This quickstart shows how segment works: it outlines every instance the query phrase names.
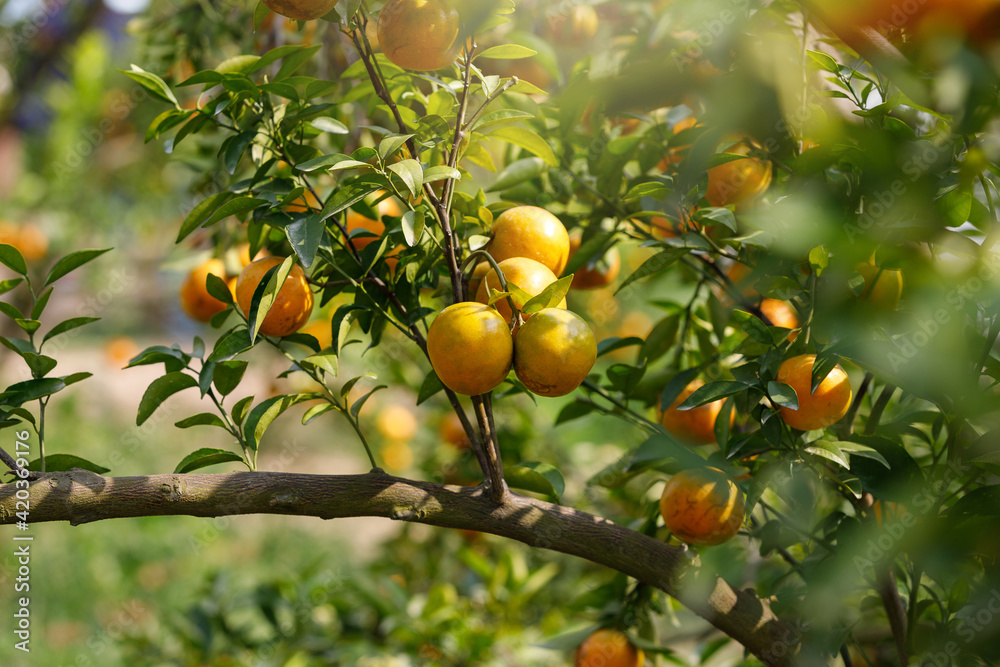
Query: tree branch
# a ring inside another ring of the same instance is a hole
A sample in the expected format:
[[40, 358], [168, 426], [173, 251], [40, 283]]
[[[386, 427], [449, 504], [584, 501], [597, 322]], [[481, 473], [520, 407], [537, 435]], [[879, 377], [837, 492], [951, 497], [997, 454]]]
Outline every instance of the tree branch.
[[[685, 548], [670, 545], [585, 512], [510, 493], [497, 505], [484, 487], [445, 486], [374, 473], [332, 476], [288, 473], [242, 472], [223, 474], [173, 474], [111, 478], [78, 469], [47, 475], [29, 486], [30, 523], [65, 521], [75, 525], [114, 518], [177, 515], [211, 517], [246, 514], [276, 514], [332, 518], [374, 516], [457, 529], [472, 529], [514, 539], [534, 548], [546, 549], [580, 557], [628, 575], [672, 595], [772, 667], [825, 663], [803, 660], [800, 634], [773, 614], [768, 603], [751, 592], [734, 589], [722, 579], [701, 569], [698, 558]], [[0, 524], [16, 523], [17, 488], [13, 483], [0, 486]]]

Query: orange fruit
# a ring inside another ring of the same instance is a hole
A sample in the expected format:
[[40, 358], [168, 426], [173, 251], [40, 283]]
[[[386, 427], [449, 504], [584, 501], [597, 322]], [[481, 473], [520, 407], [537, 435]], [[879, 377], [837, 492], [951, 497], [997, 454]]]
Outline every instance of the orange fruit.
[[824, 18], [832, 23], [834, 27], [842, 30], [855, 28], [859, 26], [871, 26], [884, 33], [889, 33], [902, 28], [919, 39], [944, 34], [969, 37], [976, 43], [987, 44], [998, 36], [1000, 4], [997, 0], [924, 0], [902, 3], [897, 0], [851, 0], [836, 2], [832, 0], [822, 0], [818, 5], [825, 10]]
[[610, 629], [600, 629], [593, 633], [577, 648], [574, 661], [574, 667], [642, 667], [645, 659], [643, 651], [633, 645], [626, 635], [618, 630]]
[[0, 242], [16, 247], [26, 261], [36, 261], [44, 258], [48, 250], [48, 239], [44, 232], [36, 225], [32, 223], [27, 223], [17, 226], [7, 222], [0, 222]]
[[430, 326], [427, 337], [427, 351], [433, 368], [443, 384], [457, 393], [468, 395], [488, 394], [506, 378], [511, 366], [513, 351], [513, 341], [508, 322], [493, 308], [477, 302], [461, 302], [449, 306], [441, 311]]
[[337, 3], [337, 0], [262, 0], [265, 5], [274, 12], [288, 18], [303, 21], [318, 19], [331, 11]]
[[682, 471], [674, 475], [665, 486], [660, 501], [660, 510], [666, 526], [671, 533], [686, 543], [701, 546], [718, 545], [734, 537], [743, 523], [745, 510], [744, 500], [737, 486], [722, 471], [715, 468], [699, 468]]
[[554, 275], [561, 275], [568, 261], [570, 246], [568, 233], [564, 225], [556, 216], [541, 208], [533, 206], [518, 206], [505, 211], [498, 216], [493, 225], [491, 241], [486, 248], [497, 262], [516, 257], [526, 257], [537, 261], [546, 266]]
[[807, 354], [796, 356], [784, 361], [779, 368], [776, 380], [792, 387], [797, 395], [799, 408], [795, 410], [784, 407], [780, 407], [780, 414], [785, 423], [793, 428], [804, 431], [824, 428], [837, 422], [847, 413], [852, 399], [852, 391], [849, 379], [843, 368], [837, 364], [819, 385], [814, 393], [810, 393], [812, 371], [817, 355]]
[[597, 355], [597, 346], [594, 334], [583, 318], [570, 311], [557, 308], [545, 308], [536, 313], [522, 325], [514, 339], [514, 370], [519, 380], [534, 394], [553, 397], [566, 395], [578, 387], [586, 378], [595, 363]]
[[[515, 257], [498, 262], [498, 265], [505, 277], [508, 284], [513, 284], [520, 288], [533, 297], [541, 293], [544, 289], [557, 280], [555, 274], [543, 265], [536, 261], [525, 257]], [[475, 300], [484, 304], [489, 304], [491, 290], [502, 290], [501, 284], [495, 270], [491, 268], [484, 277], [477, 290]], [[506, 321], [511, 322], [513, 317], [510, 307], [505, 298], [493, 304], [495, 308]], [[524, 307], [524, 302], [516, 297], [512, 296], [515, 305], [519, 308]], [[566, 302], [564, 297], [557, 307], [566, 309]], [[531, 315], [524, 315], [524, 320], [528, 319]]]
[[[312, 311], [314, 300], [313, 295], [302, 269], [298, 264], [294, 264], [259, 329], [259, 334], [280, 337], [289, 335], [299, 330], [308, 320]], [[273, 267], [281, 264], [285, 258], [277, 257], [265, 257], [251, 263], [243, 269], [236, 282], [236, 300], [244, 314], [248, 318], [254, 292], [266, 272]]]
[[330, 319], [320, 319], [310, 320], [300, 331], [300, 333], [311, 335], [317, 339], [321, 349], [325, 349], [332, 346], [332, 329]]
[[[675, 165], [679, 164], [690, 147], [690, 143], [683, 146], [670, 147], [664, 157], [657, 166], [658, 171], [667, 171], [671, 165]], [[671, 129], [671, 134], [676, 135], [684, 130], [689, 129], [698, 125], [697, 119], [693, 116], [689, 116], [676, 122]]]
[[460, 48], [457, 39], [460, 26], [460, 16], [449, 0], [389, 0], [381, 10], [377, 26], [378, 41], [387, 58], [401, 68], [422, 71], [438, 70], [451, 64], [457, 56]]
[[858, 298], [883, 310], [897, 310], [903, 289], [903, 276], [901, 270], [895, 269], [880, 268], [872, 261], [861, 263], [855, 266], [855, 270], [862, 275], [865, 281], [864, 290]]
[[591, 39], [596, 35], [599, 25], [599, 16], [592, 5], [578, 4], [568, 11], [555, 10], [547, 16], [548, 31], [551, 38], [558, 42], [568, 45], [579, 45]]
[[[708, 170], [708, 182], [706, 198], [711, 206], [722, 207], [741, 203], [757, 198], [766, 191], [772, 181], [772, 167], [769, 161], [750, 157], [720, 164]], [[746, 138], [727, 147], [723, 152], [738, 155], [748, 156], [752, 150], [761, 148], [759, 145]]]
[[[355, 230], [363, 229], [372, 232], [376, 236], [363, 236], [349, 239], [350, 244], [360, 252], [371, 243], [378, 240], [385, 231], [385, 225], [381, 218], [388, 216], [401, 216], [403, 212], [400, 204], [395, 198], [390, 197], [380, 201], [375, 207], [380, 219], [374, 220], [352, 209], [347, 210], [345, 222], [345, 227], [349, 236]], [[383, 196], [385, 192], [379, 191], [372, 195], [373, 201], [379, 197]]]
[[297, 213], [314, 211], [318, 211], [322, 209], [322, 203], [311, 190], [306, 190], [300, 196], [285, 206], [287, 212]]
[[197, 321], [208, 322], [216, 314], [226, 309], [228, 305], [209, 294], [206, 287], [207, 275], [212, 274], [225, 279], [225, 266], [222, 260], [213, 258], [205, 261], [190, 272], [185, 279], [180, 289], [180, 300], [182, 308], [186, 314]]
[[[618, 275], [620, 271], [621, 261], [620, 255], [616, 247], [611, 247], [600, 257], [583, 266], [574, 273], [572, 287], [578, 289], [592, 289], [605, 286], [612, 282]], [[582, 239], [581, 234], [570, 234], [570, 248], [569, 257], [572, 258], [580, 246]]]
[[468, 280], [467, 293], [474, 298], [482, 281], [482, 279], [492, 268], [489, 262], [484, 261], [479, 263], [474, 267], [473, 271]]
[[799, 320], [794, 310], [789, 302], [777, 299], [769, 298], [764, 298], [759, 305], [760, 310], [767, 318], [773, 326], [792, 329], [788, 336], [788, 341], [794, 341], [798, 335], [798, 331], [793, 331], [799, 327]]
[[417, 419], [412, 410], [400, 404], [390, 404], [381, 409], [375, 419], [376, 428], [382, 436], [389, 440], [406, 442], [410, 440], [417, 434], [418, 428]]
[[[714, 426], [724, 402], [723, 398], [689, 410], [681, 411], [675, 409], [696, 390], [704, 384], [702, 380], [696, 379], [689, 382], [665, 411], [661, 414], [661, 422], [667, 431], [684, 442], [695, 445], [712, 444], [716, 442]], [[735, 418], [734, 413], [730, 412], [730, 427], [733, 423]]]
[[471, 445], [468, 437], [457, 414], [453, 411], [448, 411], [441, 421], [439, 427], [439, 434], [443, 441], [454, 446], [458, 449], [466, 449]]
[[380, 447], [379, 453], [381, 461], [385, 469], [389, 472], [401, 472], [406, 470], [411, 467], [414, 461], [414, 454], [409, 444], [403, 441], [395, 440], [390, 440]]
[[119, 368], [126, 366], [132, 358], [136, 356], [141, 350], [137, 343], [131, 338], [127, 336], [117, 336], [112, 338], [106, 343], [104, 348], [106, 356], [109, 362]]
[[250, 243], [242, 243], [236, 249], [241, 268], [245, 267], [255, 260], [268, 256], [268, 251], [264, 248], [260, 248], [254, 258], [250, 257]]

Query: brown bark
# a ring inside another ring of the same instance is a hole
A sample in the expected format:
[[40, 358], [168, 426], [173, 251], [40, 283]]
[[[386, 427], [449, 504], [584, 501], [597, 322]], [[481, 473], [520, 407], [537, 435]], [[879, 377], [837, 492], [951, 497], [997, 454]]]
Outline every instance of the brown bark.
[[[49, 474], [28, 486], [29, 523], [67, 521], [73, 525], [114, 518], [174, 515], [209, 517], [255, 513], [312, 516], [327, 519], [346, 517], [375, 516], [452, 528], [472, 529], [514, 539], [534, 548], [548, 549], [591, 560], [658, 588], [675, 597], [763, 660], [765, 664], [780, 667], [803, 664], [798, 633], [772, 613], [768, 604], [749, 591], [735, 590], [719, 577], [703, 571], [693, 553], [624, 528], [608, 520], [581, 511], [510, 493], [497, 505], [482, 488], [446, 486], [376, 474], [334, 476], [260, 472], [217, 474], [174, 474], [111, 478], [80, 470]], [[17, 523], [17, 487], [12, 483], [0, 486], [0, 525]]]

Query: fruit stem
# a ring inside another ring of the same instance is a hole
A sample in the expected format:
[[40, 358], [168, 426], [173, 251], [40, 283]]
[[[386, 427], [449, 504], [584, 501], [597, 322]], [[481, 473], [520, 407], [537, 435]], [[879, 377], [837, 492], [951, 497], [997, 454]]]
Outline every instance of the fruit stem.
[[583, 381], [582, 385], [591, 392], [600, 396], [617, 408], [628, 415], [634, 418], [633, 424], [654, 432], [664, 433], [665, 432], [662, 426], [634, 410], [614, 397], [601, 387], [588, 378]]

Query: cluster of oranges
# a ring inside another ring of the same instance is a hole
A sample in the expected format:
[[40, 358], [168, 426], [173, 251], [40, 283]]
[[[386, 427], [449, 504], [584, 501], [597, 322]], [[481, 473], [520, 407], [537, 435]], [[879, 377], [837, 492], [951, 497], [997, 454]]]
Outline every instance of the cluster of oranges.
[[[485, 262], [474, 269], [470, 286], [475, 285], [475, 300], [457, 303], [443, 309], [431, 325], [427, 338], [428, 354], [434, 369], [444, 385], [460, 394], [477, 395], [490, 392], [504, 380], [512, 367], [519, 380], [533, 393], [544, 396], [562, 396], [576, 389], [588, 375], [596, 359], [597, 349], [594, 333], [581, 317], [567, 310], [565, 300], [532, 313], [514, 313], [505, 298], [490, 304], [493, 294], [503, 289], [496, 270]], [[532, 206], [519, 206], [504, 211], [495, 221], [487, 251], [496, 262], [507, 283], [520, 289], [510, 297], [515, 307], [521, 310], [529, 299], [540, 294], [553, 283], [566, 267], [570, 254], [569, 234], [559, 219], [544, 209]]]
[[[280, 257], [267, 256], [251, 261], [249, 254], [249, 246], [245, 244], [238, 251], [242, 271], [236, 276], [227, 274], [226, 265], [221, 259], [214, 258], [204, 261], [188, 273], [180, 288], [180, 300], [182, 308], [190, 317], [198, 321], [207, 322], [214, 316], [227, 308], [227, 304], [210, 294], [207, 288], [208, 275], [215, 275], [227, 284], [236, 302], [246, 317], [249, 317], [253, 294], [266, 273], [284, 260]], [[259, 332], [264, 335], [279, 337], [290, 335], [306, 325], [313, 308], [313, 295], [302, 269], [297, 264], [292, 267], [286, 280], [276, 295], [269, 311], [259, 328]]]

